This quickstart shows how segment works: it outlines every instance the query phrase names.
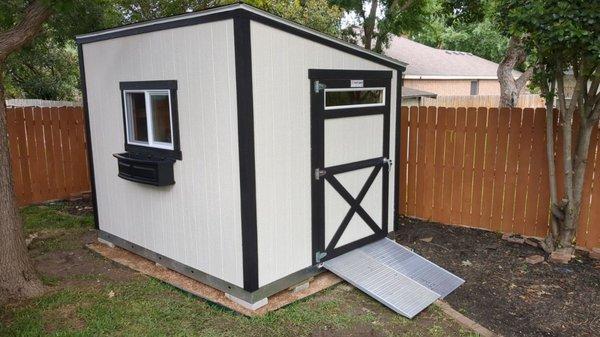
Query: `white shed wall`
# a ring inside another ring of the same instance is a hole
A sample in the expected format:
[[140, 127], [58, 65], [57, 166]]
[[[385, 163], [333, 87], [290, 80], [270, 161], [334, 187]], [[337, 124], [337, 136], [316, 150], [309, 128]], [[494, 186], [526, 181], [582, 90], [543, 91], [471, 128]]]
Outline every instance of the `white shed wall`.
[[[312, 261], [311, 224], [311, 176], [310, 119], [310, 82], [308, 78], [308, 69], [392, 70], [386, 67], [364, 59], [270, 27], [256, 22], [251, 22], [253, 94], [254, 98], [254, 122], [258, 243], [259, 286], [262, 286], [311, 265]], [[394, 152], [396, 85], [397, 72], [393, 73], [391, 98], [391, 158], [395, 158]], [[390, 179], [389, 229], [393, 230], [393, 194], [394, 178], [392, 173]]]
[[[233, 21], [229, 20], [130, 36], [83, 45], [95, 171], [100, 229], [239, 286], [243, 286], [237, 118]], [[119, 81], [177, 80], [180, 142], [183, 159], [174, 165], [175, 185], [159, 188], [127, 181], [117, 177], [117, 161], [111, 154], [124, 151], [123, 124]]]

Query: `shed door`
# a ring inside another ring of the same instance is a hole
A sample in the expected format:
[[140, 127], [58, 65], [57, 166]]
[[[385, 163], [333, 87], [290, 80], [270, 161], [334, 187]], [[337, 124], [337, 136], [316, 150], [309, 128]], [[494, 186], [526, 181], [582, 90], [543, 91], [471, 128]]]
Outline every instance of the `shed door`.
[[313, 263], [322, 262], [355, 248], [387, 236], [388, 220], [388, 191], [390, 164], [389, 156], [390, 136], [390, 86], [392, 71], [311, 70], [308, 75], [311, 80], [311, 116], [312, 178]]

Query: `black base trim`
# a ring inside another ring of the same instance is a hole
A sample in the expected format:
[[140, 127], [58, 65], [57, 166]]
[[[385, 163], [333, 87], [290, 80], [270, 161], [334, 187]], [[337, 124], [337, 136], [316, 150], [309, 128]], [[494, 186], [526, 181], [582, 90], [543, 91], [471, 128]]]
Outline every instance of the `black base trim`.
[[236, 297], [249, 303], [254, 303], [280, 292], [309, 279], [325, 270], [312, 266], [302, 269], [270, 283], [259, 288], [253, 292], [249, 292], [236, 285], [179, 262], [112, 234], [99, 230], [98, 233], [98, 238], [114, 244], [119, 247], [136, 254], [195, 280]]

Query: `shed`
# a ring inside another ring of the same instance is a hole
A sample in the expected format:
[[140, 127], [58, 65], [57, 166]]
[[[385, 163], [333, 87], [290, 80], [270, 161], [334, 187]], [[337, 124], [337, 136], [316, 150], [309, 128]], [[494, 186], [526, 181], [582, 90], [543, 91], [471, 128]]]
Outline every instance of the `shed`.
[[391, 169], [397, 143], [397, 110], [400, 105], [401, 76], [406, 64], [323, 34], [243, 4], [236, 4], [77, 36], [88, 129], [96, 219], [100, 239], [136, 253], [222, 291], [253, 308], [264, 304], [269, 296], [317, 274], [322, 263], [352, 249], [385, 238], [393, 228], [396, 170]]

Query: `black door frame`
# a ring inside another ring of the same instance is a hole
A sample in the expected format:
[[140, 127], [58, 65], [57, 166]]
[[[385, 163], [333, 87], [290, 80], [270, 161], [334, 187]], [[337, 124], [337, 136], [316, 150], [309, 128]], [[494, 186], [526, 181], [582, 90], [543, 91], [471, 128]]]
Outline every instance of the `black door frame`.
[[[389, 176], [390, 168], [385, 159], [389, 159], [390, 153], [390, 131], [391, 85], [392, 71], [331, 70], [317, 69], [309, 69], [311, 101], [311, 137], [312, 225], [312, 263], [316, 264], [340, 255], [361, 246], [378, 240], [387, 236], [388, 228], [389, 193]], [[325, 168], [324, 163], [324, 123], [326, 119], [350, 117], [383, 114], [383, 156]], [[324, 110], [324, 90], [320, 89], [318, 84], [323, 85], [328, 88], [351, 88], [350, 80], [363, 80], [363, 87], [385, 87], [385, 106], [328, 110]], [[324, 194], [325, 180], [333, 187], [351, 207], [333, 237], [331, 243], [325, 246], [325, 215]], [[382, 208], [381, 229], [359, 204], [362, 200], [380, 171], [382, 171]], [[335, 178], [335, 174], [361, 169], [372, 167], [372, 172], [355, 199]], [[360, 216], [375, 233], [337, 248], [335, 246], [353, 216]]]

